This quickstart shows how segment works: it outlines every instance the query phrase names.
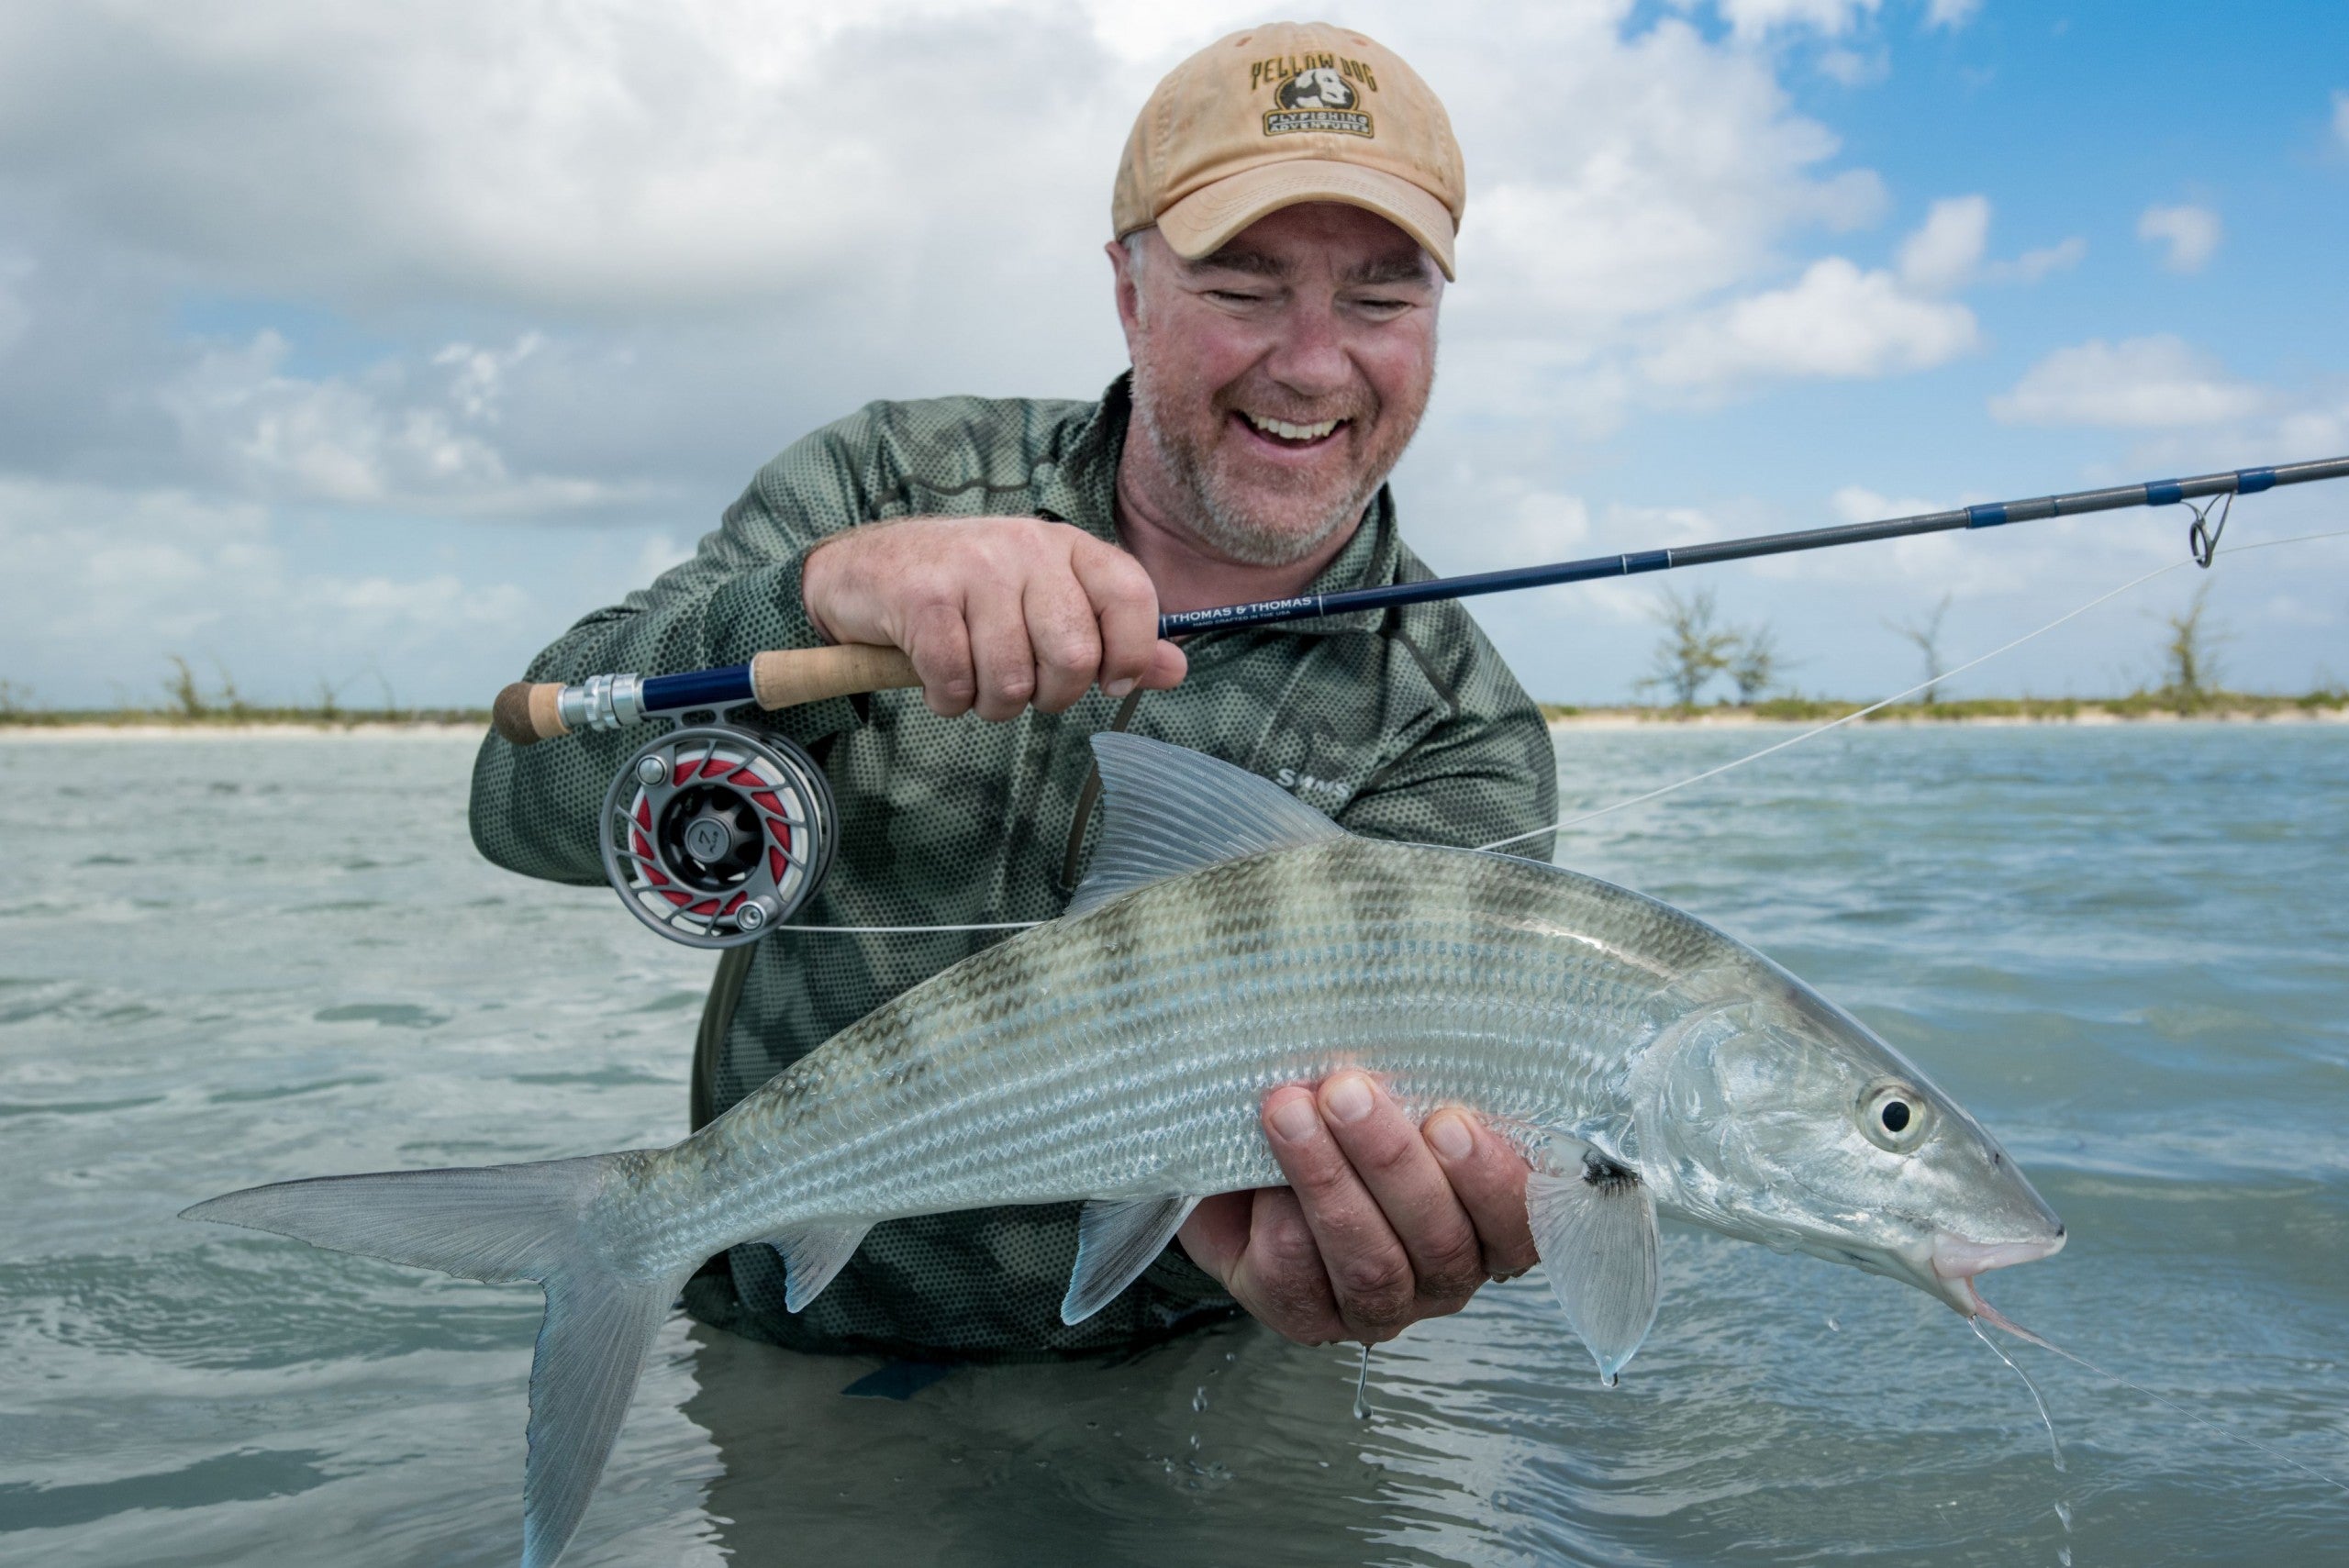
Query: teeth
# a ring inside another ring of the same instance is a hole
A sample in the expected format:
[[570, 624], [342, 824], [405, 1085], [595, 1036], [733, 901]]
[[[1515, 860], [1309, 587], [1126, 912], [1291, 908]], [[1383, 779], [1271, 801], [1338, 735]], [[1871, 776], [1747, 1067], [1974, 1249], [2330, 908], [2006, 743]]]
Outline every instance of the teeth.
[[1337, 418], [1308, 425], [1298, 425], [1277, 419], [1268, 418], [1252, 413], [1245, 416], [1256, 428], [1289, 440], [1305, 440], [1319, 439], [1331, 433], [1341, 422]]

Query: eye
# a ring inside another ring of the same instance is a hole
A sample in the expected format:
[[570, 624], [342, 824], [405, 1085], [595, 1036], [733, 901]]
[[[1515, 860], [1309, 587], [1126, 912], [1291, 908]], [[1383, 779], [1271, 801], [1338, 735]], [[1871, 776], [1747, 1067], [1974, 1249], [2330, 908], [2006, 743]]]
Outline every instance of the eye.
[[1905, 1153], [1917, 1148], [1927, 1138], [1932, 1118], [1931, 1104], [1910, 1085], [1896, 1082], [1875, 1084], [1862, 1095], [1858, 1108], [1861, 1129], [1874, 1142], [1891, 1152]]

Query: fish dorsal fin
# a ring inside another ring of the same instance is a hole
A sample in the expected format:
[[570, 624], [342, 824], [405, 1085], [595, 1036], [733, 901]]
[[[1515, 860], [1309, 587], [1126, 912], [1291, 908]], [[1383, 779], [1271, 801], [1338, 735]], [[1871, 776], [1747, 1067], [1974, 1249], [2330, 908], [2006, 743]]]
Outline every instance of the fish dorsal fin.
[[1653, 1325], [1659, 1295], [1657, 1220], [1653, 1198], [1638, 1175], [1593, 1151], [1568, 1176], [1538, 1170], [1528, 1180], [1528, 1210], [1534, 1239], [1549, 1284], [1571, 1324], [1595, 1357], [1603, 1381], [1611, 1385]]
[[1137, 887], [1235, 858], [1344, 837], [1344, 830], [1276, 785], [1252, 773], [1195, 751], [1120, 732], [1103, 732], [1091, 739], [1103, 785], [1104, 828], [1090, 868], [1065, 913], [1080, 915]]

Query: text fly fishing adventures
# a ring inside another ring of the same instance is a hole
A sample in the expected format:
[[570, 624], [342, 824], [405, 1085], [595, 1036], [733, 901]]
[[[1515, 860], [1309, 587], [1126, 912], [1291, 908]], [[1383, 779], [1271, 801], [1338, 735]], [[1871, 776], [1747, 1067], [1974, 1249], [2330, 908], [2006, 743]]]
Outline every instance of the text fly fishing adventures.
[[[885, 1003], [681, 1144], [537, 1163], [319, 1178], [249, 1189], [195, 1206], [187, 1214], [484, 1281], [540, 1283], [548, 1301], [530, 1381], [523, 1562], [548, 1568], [573, 1534], [613, 1443], [652, 1339], [695, 1266], [727, 1247], [763, 1240], [783, 1254], [793, 1311], [816, 1297], [880, 1221], [1001, 1204], [1085, 1204], [1063, 1320], [1081, 1321], [1134, 1282], [1203, 1197], [1283, 1181], [1257, 1119], [1266, 1092], [1353, 1067], [1382, 1076], [1414, 1118], [1456, 1104], [1487, 1117], [1534, 1162], [1527, 1206], [1549, 1286], [1609, 1382], [1649, 1334], [1659, 1298], [1656, 1219], [1666, 1217], [1908, 1282], [1971, 1319], [2012, 1329], [1981, 1300], [1978, 1275], [2059, 1251], [2065, 1229], [1994, 1139], [1888, 1044], [1768, 959], [1678, 909], [1586, 876], [1508, 855], [1357, 839], [1262, 778], [1201, 754], [1125, 734], [1093, 739], [1103, 788], [1103, 834], [1089, 873], [1061, 917], [994, 944]], [[629, 907], [664, 936], [728, 947], [776, 930], [822, 873], [829, 808], [821, 770], [788, 743], [724, 724], [722, 709], [911, 684], [894, 650], [830, 649], [770, 655], [722, 672], [508, 690], [498, 726], [517, 741], [707, 708], [714, 721], [669, 734], [629, 758], [603, 812], [607, 866]], [[2238, 494], [2349, 473], [2346, 459], [1698, 548], [1375, 590], [1434, 598], [2082, 511]], [[1337, 595], [1185, 617], [1183, 629], [1306, 617], [1339, 607]], [[2196, 514], [2195, 552], [2207, 566], [2216, 533]]]

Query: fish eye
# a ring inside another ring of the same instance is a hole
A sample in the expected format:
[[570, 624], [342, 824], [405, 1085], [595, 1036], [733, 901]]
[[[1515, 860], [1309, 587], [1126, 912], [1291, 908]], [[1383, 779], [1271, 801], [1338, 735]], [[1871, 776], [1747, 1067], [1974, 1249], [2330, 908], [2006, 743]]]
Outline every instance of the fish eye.
[[1932, 1123], [1931, 1106], [1911, 1085], [1895, 1082], [1873, 1084], [1862, 1095], [1858, 1109], [1862, 1131], [1876, 1144], [1890, 1151], [1905, 1154], [1924, 1141]]

